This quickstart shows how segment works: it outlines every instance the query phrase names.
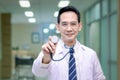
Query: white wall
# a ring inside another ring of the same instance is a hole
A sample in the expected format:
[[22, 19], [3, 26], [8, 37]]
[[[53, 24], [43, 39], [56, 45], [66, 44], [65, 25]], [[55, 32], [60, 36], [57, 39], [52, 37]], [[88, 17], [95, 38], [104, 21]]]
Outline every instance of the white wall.
[[39, 32], [40, 34], [40, 38], [42, 38], [41, 29], [39, 25], [33, 24], [12, 24], [12, 48], [19, 47], [19, 50], [25, 50], [25, 49], [29, 51], [34, 54], [38, 54], [40, 52], [41, 48], [41, 43], [35, 44], [32, 43], [32, 37], [31, 39], [32, 32]]

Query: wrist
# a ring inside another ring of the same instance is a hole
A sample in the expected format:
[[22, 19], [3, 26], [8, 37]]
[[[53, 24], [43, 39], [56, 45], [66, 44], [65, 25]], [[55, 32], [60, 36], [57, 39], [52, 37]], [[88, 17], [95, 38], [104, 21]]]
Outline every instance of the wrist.
[[51, 60], [52, 59], [48, 59], [44, 57], [42, 59], [42, 63], [47, 64], [49, 64]]

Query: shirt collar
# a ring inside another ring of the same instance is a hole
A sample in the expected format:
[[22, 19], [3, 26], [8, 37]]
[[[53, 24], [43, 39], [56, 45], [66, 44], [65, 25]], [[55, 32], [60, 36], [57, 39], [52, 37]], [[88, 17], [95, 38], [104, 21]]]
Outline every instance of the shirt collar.
[[[60, 39], [58, 43], [57, 44], [56, 49], [56, 53], [60, 54], [59, 53], [61, 54], [62, 53], [66, 53], [69, 51], [69, 47], [68, 50], [66, 47], [65, 49], [64, 42]], [[76, 44], [75, 42], [74, 49], [75, 53], [79, 53], [80, 51], [84, 51], [84, 49], [81, 45], [79, 41], [76, 39]], [[63, 52], [63, 51], [64, 51], [65, 52]]]

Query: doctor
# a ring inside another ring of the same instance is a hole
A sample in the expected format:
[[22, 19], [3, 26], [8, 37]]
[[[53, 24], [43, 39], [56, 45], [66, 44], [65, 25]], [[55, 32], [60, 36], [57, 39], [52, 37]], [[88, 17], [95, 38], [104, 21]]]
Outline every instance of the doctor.
[[[105, 76], [103, 75], [103, 71], [102, 71], [100, 63], [98, 58], [96, 52], [89, 48], [81, 44], [76, 38], [79, 32], [82, 28], [82, 25], [80, 21], [80, 14], [78, 10], [74, 7], [72, 6], [68, 6], [59, 10], [59, 13], [56, 27], [59, 32], [60, 30], [61, 38], [56, 45], [51, 41], [51, 37], [50, 36], [49, 41], [42, 46], [42, 50], [39, 55], [35, 60], [33, 64], [32, 69], [33, 74], [39, 77], [48, 77], [48, 80], [105, 80]], [[52, 60], [50, 54], [52, 54], [52, 58], [56, 59], [54, 60]], [[71, 61], [70, 59], [71, 57]]]

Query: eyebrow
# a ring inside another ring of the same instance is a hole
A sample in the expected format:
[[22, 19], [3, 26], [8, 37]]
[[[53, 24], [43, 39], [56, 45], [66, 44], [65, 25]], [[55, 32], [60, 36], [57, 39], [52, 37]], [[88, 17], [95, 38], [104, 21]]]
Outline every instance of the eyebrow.
[[[78, 21], [71, 21], [70, 23], [76, 23]], [[67, 21], [62, 21], [64, 22], [60, 22], [63, 23], [69, 23]]]

